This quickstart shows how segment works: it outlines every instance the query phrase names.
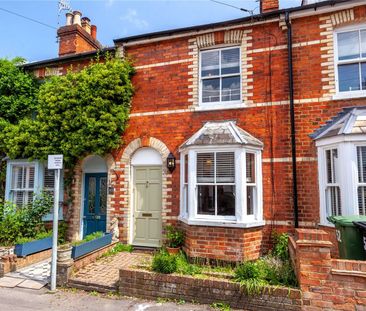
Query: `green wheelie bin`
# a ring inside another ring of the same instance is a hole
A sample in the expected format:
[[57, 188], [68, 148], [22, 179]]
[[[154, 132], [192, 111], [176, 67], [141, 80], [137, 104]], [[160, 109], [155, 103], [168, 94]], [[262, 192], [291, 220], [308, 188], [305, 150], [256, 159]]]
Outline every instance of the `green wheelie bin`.
[[363, 235], [361, 231], [355, 226], [353, 222], [366, 221], [366, 216], [329, 216], [327, 220], [335, 225], [336, 231], [336, 237], [338, 242], [339, 254], [341, 259], [366, 260], [366, 255], [364, 250], [363, 241]]

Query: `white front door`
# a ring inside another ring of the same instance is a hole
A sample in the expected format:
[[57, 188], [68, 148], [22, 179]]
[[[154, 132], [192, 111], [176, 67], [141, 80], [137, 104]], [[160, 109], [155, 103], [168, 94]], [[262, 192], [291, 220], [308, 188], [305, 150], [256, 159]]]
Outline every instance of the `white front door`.
[[138, 246], [157, 247], [161, 247], [162, 235], [162, 170], [161, 166], [143, 166], [139, 167], [134, 167], [134, 179], [133, 190], [134, 194], [133, 229], [133, 240], [132, 244]]

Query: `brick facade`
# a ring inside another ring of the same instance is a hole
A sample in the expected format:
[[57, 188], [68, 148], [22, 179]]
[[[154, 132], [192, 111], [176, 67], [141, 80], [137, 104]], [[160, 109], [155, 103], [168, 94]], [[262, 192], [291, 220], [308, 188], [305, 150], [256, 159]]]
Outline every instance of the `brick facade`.
[[[136, 71], [133, 81], [135, 89], [129, 126], [123, 136], [124, 144], [113, 153], [113, 169], [110, 174], [114, 179], [114, 194], [109, 196], [108, 220], [115, 216], [119, 219], [121, 239], [126, 242], [130, 241], [130, 218], [131, 156], [139, 147], [149, 146], [158, 150], [163, 160], [163, 223], [178, 222], [180, 200], [180, 166], [178, 160], [176, 168], [172, 174], [166, 171], [165, 160], [169, 151], [179, 160], [179, 146], [196, 132], [208, 121], [235, 120], [237, 125], [264, 143], [262, 168], [263, 172], [263, 205], [265, 226], [245, 229], [194, 226], [181, 223], [187, 235], [185, 249], [190, 256], [227, 260], [239, 260], [255, 258], [268, 248], [272, 230], [292, 232], [294, 224], [293, 207], [287, 52], [287, 34], [282, 15], [266, 19], [258, 19], [248, 22], [233, 22], [224, 26], [209, 27], [196, 31], [136, 39], [116, 41], [118, 55], [126, 55], [133, 60]], [[329, 13], [314, 12], [302, 17], [292, 18], [293, 36], [294, 84], [298, 178], [299, 222], [301, 227], [317, 227], [319, 222], [319, 200], [316, 147], [309, 135], [345, 107], [366, 105], [365, 98], [341, 100], [332, 100], [335, 92], [333, 30], [342, 26], [366, 21], [366, 6], [355, 4], [353, 8], [328, 7]], [[199, 105], [199, 50], [231, 45], [239, 45], [241, 49], [242, 87], [242, 102], [235, 107], [204, 110]], [[74, 202], [71, 208], [72, 239], [78, 235], [81, 184], [81, 171], [77, 171], [74, 181]], [[54, 67], [62, 75], [71, 61]], [[45, 75], [45, 69], [39, 66], [35, 70], [39, 76]], [[268, 1], [271, 8], [279, 1]], [[80, 63], [84, 65], [88, 62], [84, 60]]]
[[366, 284], [365, 280], [366, 274], [366, 265], [365, 261], [333, 259], [331, 255], [331, 250], [332, 244], [327, 233], [323, 230], [297, 229], [295, 237], [290, 239], [290, 252], [303, 296], [303, 310], [310, 310], [314, 311], [321, 310], [364, 310], [366, 307]]

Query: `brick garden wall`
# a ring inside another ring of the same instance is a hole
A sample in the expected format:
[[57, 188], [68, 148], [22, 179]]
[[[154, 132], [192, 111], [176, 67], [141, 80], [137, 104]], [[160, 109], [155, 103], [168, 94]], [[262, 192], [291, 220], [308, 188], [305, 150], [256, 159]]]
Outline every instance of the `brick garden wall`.
[[290, 239], [290, 252], [303, 296], [303, 310], [310, 310], [314, 311], [321, 310], [366, 310], [366, 262], [364, 261], [333, 259], [331, 255], [332, 244], [328, 234], [323, 230], [297, 229], [295, 237]]
[[234, 308], [249, 310], [301, 310], [301, 292], [295, 289], [279, 288], [266, 289], [263, 294], [256, 296], [247, 296], [238, 283], [223, 280], [203, 279], [196, 279], [188, 276], [168, 275], [158, 274], [140, 270], [120, 269], [119, 293], [122, 295], [140, 297], [146, 299], [152, 299], [163, 298], [181, 300], [188, 302], [196, 302], [206, 304], [211, 304], [216, 302], [220, 302], [228, 304]]

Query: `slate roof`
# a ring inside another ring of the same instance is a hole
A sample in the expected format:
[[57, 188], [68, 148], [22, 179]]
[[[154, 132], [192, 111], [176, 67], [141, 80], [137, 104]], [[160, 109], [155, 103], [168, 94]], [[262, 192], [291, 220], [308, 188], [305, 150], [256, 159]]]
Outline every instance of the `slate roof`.
[[339, 135], [343, 135], [362, 134], [366, 133], [366, 105], [361, 107], [349, 107], [345, 108], [339, 113], [334, 117], [331, 120], [327, 121], [325, 125], [321, 127], [309, 136], [315, 140], [322, 138], [333, 137]]
[[247, 132], [236, 125], [234, 121], [221, 121], [217, 122], [208, 122], [198, 131], [182, 145], [181, 144], [180, 150], [192, 146], [197, 146], [222, 145], [249, 145], [259, 147], [263, 147], [263, 143], [259, 140]]

